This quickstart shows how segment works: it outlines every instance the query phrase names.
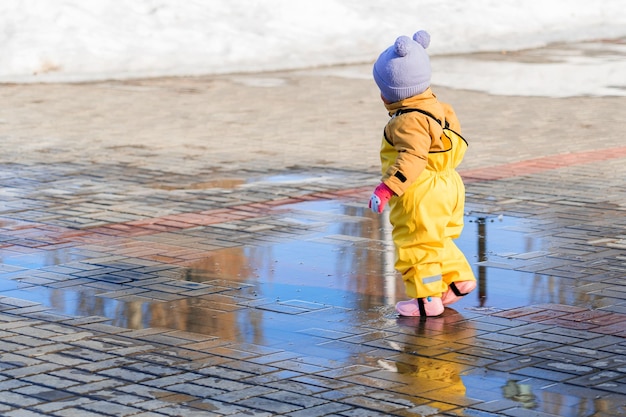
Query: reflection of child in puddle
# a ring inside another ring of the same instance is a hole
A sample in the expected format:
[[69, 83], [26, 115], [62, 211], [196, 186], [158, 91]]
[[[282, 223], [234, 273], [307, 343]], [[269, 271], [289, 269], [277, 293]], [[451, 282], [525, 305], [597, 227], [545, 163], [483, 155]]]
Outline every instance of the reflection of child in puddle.
[[467, 146], [463, 138], [442, 136], [444, 126], [460, 133], [460, 125], [452, 107], [439, 101], [430, 88], [431, 67], [426, 49], [430, 42], [429, 33], [420, 30], [411, 38], [401, 35], [393, 45], [381, 53], [373, 68], [373, 76], [381, 92], [382, 99], [391, 118], [385, 127], [381, 150], [382, 181], [373, 192], [369, 206], [376, 213], [381, 213], [388, 201], [391, 209], [390, 220], [393, 226], [392, 234], [396, 250], [396, 268], [402, 275], [406, 291], [411, 300], [398, 302], [395, 309], [402, 316], [437, 316], [443, 313], [444, 306], [454, 303], [476, 287], [476, 281], [471, 268], [464, 255], [453, 242], [462, 233], [465, 190], [461, 178], [455, 169], [461, 161]]
[[534, 408], [536, 405], [535, 396], [532, 392], [532, 387], [527, 384], [521, 384], [514, 380], [508, 380], [506, 385], [502, 387], [504, 397], [511, 400], [519, 402], [526, 408]]
[[[475, 335], [475, 329], [471, 322], [465, 322], [463, 327], [452, 325], [464, 318], [452, 309], [446, 309], [445, 313], [438, 317], [425, 320], [420, 317], [399, 317], [396, 322], [405, 329], [391, 339], [385, 339], [389, 347], [403, 354], [397, 356], [398, 360], [379, 359], [377, 363], [382, 369], [411, 378], [402, 378], [398, 380], [407, 384], [408, 389], [414, 388], [416, 396], [426, 390], [430, 391], [439, 390], [443, 393], [455, 395], [466, 395], [466, 387], [460, 375], [471, 367], [460, 363], [426, 355], [438, 355], [443, 352], [447, 352], [445, 340], [453, 340], [466, 339]], [[441, 342], [441, 346], [424, 345], [423, 340], [432, 341], [432, 335], [437, 335]]]
[[424, 358], [420, 358], [411, 364], [399, 362], [391, 363], [387, 362], [383, 363], [379, 362], [384, 368], [402, 374], [417, 378], [416, 384], [419, 383], [419, 379], [423, 379], [425, 386], [430, 386], [434, 389], [438, 388], [442, 389], [451, 394], [465, 395], [466, 388], [461, 379], [459, 365], [443, 361]]

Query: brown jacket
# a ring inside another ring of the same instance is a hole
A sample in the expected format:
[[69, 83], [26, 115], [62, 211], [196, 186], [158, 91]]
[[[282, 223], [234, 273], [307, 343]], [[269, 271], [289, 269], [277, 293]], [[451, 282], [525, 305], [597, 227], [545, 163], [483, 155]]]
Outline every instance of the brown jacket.
[[[405, 191], [419, 176], [426, 166], [429, 152], [436, 152], [444, 149], [444, 145], [441, 140], [442, 128], [432, 117], [416, 112], [412, 112], [395, 115], [398, 110], [409, 109], [419, 109], [429, 112], [443, 123], [448, 122], [449, 127], [460, 134], [460, 124], [451, 106], [438, 101], [434, 93], [429, 88], [422, 93], [394, 103], [385, 104], [391, 119], [385, 127], [381, 157], [383, 176], [382, 180], [396, 195], [401, 196]], [[384, 151], [389, 148], [387, 142], [393, 146], [393, 152]]]

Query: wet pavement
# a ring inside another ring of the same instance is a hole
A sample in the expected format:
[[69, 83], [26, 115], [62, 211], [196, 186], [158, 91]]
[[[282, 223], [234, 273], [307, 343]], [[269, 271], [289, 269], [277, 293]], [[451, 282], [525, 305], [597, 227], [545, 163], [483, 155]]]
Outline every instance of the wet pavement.
[[471, 146], [461, 170], [467, 186], [466, 227], [458, 243], [474, 267], [480, 288], [436, 318], [399, 318], [392, 306], [405, 295], [395, 270], [388, 218], [370, 213], [365, 203], [378, 180], [378, 147], [385, 114], [370, 80], [307, 71], [301, 72], [61, 85], [3, 85], [0, 124], [3, 154], [0, 164], [0, 412], [2, 416], [386, 416], [626, 416], [626, 155], [624, 97], [505, 97], [464, 90], [437, 89], [440, 97], [456, 106]]

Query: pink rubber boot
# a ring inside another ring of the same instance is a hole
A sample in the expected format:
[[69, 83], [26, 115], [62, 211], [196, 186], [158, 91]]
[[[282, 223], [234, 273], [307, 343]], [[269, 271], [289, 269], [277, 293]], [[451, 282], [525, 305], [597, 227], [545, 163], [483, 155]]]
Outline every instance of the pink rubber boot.
[[428, 297], [426, 298], [414, 299], [406, 301], [401, 301], [396, 304], [396, 311], [402, 316], [411, 316], [432, 317], [441, 315], [444, 310], [444, 306], [440, 297]]
[[468, 294], [476, 288], [476, 281], [460, 281], [456, 282], [452, 282], [449, 286], [448, 290], [442, 294], [442, 302], [444, 306], [452, 304], [460, 300], [464, 296]]

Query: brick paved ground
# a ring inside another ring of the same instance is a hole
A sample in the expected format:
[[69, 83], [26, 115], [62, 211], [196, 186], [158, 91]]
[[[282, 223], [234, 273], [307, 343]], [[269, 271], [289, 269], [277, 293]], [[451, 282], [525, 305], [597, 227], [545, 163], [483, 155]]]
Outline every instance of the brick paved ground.
[[54, 416], [433, 416], [614, 416], [626, 414], [626, 191], [625, 98], [533, 98], [489, 96], [478, 92], [436, 89], [441, 99], [455, 104], [471, 146], [461, 170], [467, 184], [468, 238], [462, 242], [481, 277], [481, 292], [447, 310], [442, 317], [424, 321], [395, 317], [392, 305], [404, 296], [398, 279], [390, 270], [387, 222], [369, 213], [364, 204], [378, 179], [378, 144], [386, 117], [370, 79], [343, 78], [310, 72], [59, 85], [3, 85], [0, 89], [0, 141], [0, 414], [7, 417]]

